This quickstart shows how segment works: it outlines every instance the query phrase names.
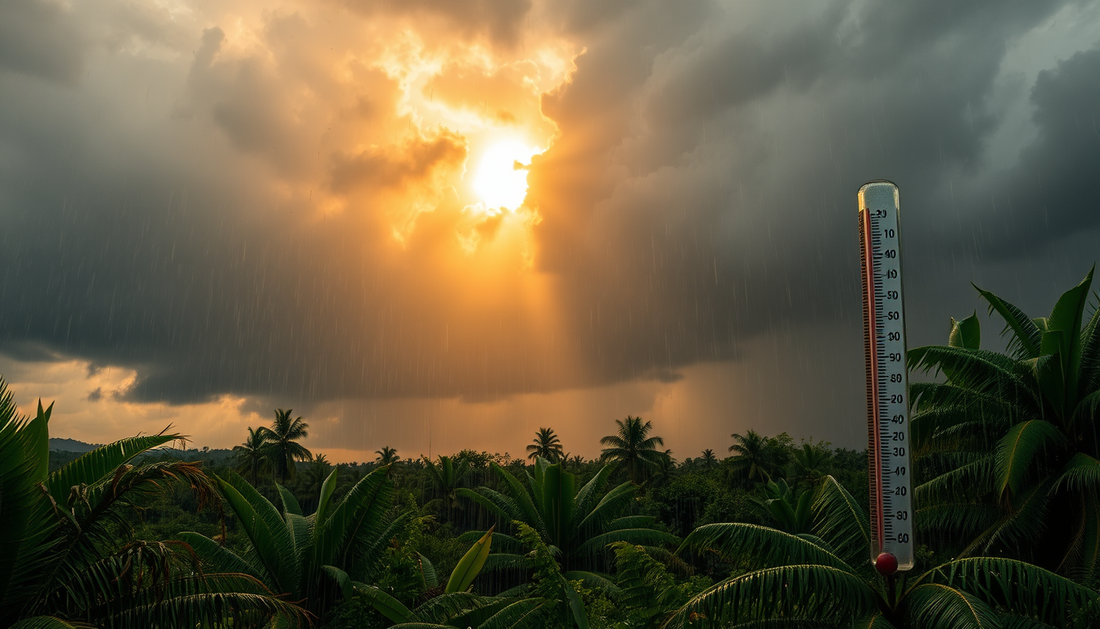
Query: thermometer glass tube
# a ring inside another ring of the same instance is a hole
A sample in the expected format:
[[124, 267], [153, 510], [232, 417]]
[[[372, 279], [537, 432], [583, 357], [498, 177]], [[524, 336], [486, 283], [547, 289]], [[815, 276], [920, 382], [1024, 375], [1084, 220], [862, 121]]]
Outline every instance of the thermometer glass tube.
[[899, 194], [896, 185], [885, 180], [865, 184], [858, 192], [868, 405], [870, 506], [872, 539], [871, 560], [884, 574], [913, 567], [912, 498], [909, 431], [908, 380], [906, 366], [906, 346], [899, 239]]

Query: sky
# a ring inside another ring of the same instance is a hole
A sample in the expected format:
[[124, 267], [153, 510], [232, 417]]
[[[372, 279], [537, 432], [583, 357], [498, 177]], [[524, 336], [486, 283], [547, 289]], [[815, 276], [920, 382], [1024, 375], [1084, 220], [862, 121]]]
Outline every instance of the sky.
[[888, 179], [899, 185], [908, 346], [946, 343], [950, 319], [980, 312], [985, 344], [996, 348], [1001, 322], [987, 317], [972, 283], [1041, 316], [1100, 259], [1100, 1], [824, 0], [812, 3], [685, 0], [97, 0], [8, 0], [0, 9], [0, 369], [24, 411], [53, 401], [52, 435], [102, 443], [171, 426], [198, 446], [231, 447], [286, 407], [311, 424], [306, 446], [336, 461], [372, 460], [382, 445], [414, 458], [470, 448], [521, 456], [539, 427], [553, 427], [570, 453], [594, 458], [618, 419], [641, 415], [679, 459], [728, 450], [733, 434], [752, 430], [862, 449], [866, 425], [856, 192], [867, 180]]

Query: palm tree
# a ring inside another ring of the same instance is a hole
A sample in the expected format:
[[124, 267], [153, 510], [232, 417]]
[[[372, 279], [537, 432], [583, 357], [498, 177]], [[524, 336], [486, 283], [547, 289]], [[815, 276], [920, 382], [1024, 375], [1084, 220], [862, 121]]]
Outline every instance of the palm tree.
[[172, 488], [176, 481], [191, 488], [201, 502], [217, 499], [216, 492], [197, 464], [177, 461], [142, 463], [134, 460], [151, 449], [183, 438], [167, 432], [124, 439], [88, 452], [54, 472], [48, 472], [48, 422], [53, 409], [39, 406], [35, 418], [20, 417], [4, 382], [0, 380], [0, 540], [0, 626], [64, 628], [89, 625], [117, 627], [176, 627], [184, 617], [196, 626], [221, 626], [234, 622], [246, 627], [278, 613], [286, 617], [289, 626], [305, 626], [306, 620], [300, 609], [274, 596], [262, 583], [245, 575], [197, 571], [188, 548], [178, 543], [118, 539], [119, 525], [133, 520], [135, 501]]
[[[605, 465], [584, 487], [577, 488], [575, 474], [564, 471], [561, 463], [553, 464], [540, 458], [536, 462], [532, 473], [525, 473], [526, 483], [522, 482], [506, 470], [495, 463], [491, 466], [500, 481], [501, 491], [482, 486], [474, 490], [462, 488], [457, 490], [458, 495], [474, 501], [499, 518], [502, 524], [522, 522], [538, 532], [546, 544], [556, 548], [563, 572], [569, 580], [587, 579], [594, 585], [608, 584], [607, 578], [598, 571], [602, 558], [601, 552], [608, 544], [617, 541], [645, 544], [668, 544], [677, 540], [674, 536], [654, 529], [655, 518], [648, 516], [631, 516], [626, 513], [633, 501], [637, 486], [628, 481], [607, 491], [607, 484], [613, 468]], [[489, 555], [492, 567], [513, 567], [525, 565], [518, 549], [506, 536], [501, 536], [503, 552]]]
[[233, 457], [237, 464], [236, 469], [239, 473], [250, 475], [252, 484], [258, 484], [260, 472], [266, 470], [270, 464], [270, 460], [265, 449], [266, 443], [263, 436], [262, 430], [256, 430], [249, 426], [248, 431], [248, 437], [244, 443], [233, 447]]
[[400, 460], [397, 454], [397, 450], [388, 446], [383, 446], [381, 450], [376, 450], [377, 457], [375, 458], [377, 463], [383, 466], [387, 466], [395, 464]]
[[776, 466], [773, 448], [769, 447], [769, 439], [750, 429], [743, 436], [734, 432], [731, 436], [736, 441], [727, 451], [736, 453], [732, 460], [732, 465], [737, 472], [744, 474], [750, 480], [770, 480], [771, 474]]
[[703, 626], [856, 626], [877, 629], [933, 627], [946, 629], [980, 627], [1031, 627], [1036, 626], [1085, 627], [1100, 608], [1100, 594], [1052, 572], [1017, 560], [995, 557], [974, 557], [953, 560], [919, 574], [882, 577], [868, 560], [871, 546], [868, 519], [860, 505], [830, 476], [825, 477], [816, 492], [813, 535], [798, 535], [747, 523], [706, 524], [692, 532], [680, 547], [699, 553], [715, 553], [741, 567], [736, 574], [692, 597], [664, 626], [681, 627], [703, 618]]
[[811, 437], [810, 442], [805, 443], [791, 452], [791, 470], [794, 476], [815, 485], [819, 479], [826, 474], [826, 469], [832, 454], [826, 442], [820, 442], [814, 443]]
[[184, 532], [178, 536], [194, 549], [208, 567], [221, 571], [248, 575], [260, 581], [273, 591], [285, 593], [319, 618], [349, 591], [351, 583], [372, 582], [378, 578], [392, 538], [408, 522], [409, 514], [390, 519], [386, 517], [393, 504], [393, 486], [386, 468], [382, 467], [363, 477], [338, 501], [333, 499], [339, 469], [334, 469], [322, 483], [315, 513], [305, 516], [293, 493], [281, 485], [276, 485], [281, 499], [281, 511], [243, 478], [232, 472], [216, 479], [220, 492], [237, 518], [247, 543], [247, 551], [240, 554], [200, 533]]
[[652, 429], [651, 422], [647, 421], [643, 424], [641, 418], [628, 416], [625, 420], [616, 420], [619, 434], [602, 437], [600, 444], [608, 447], [602, 449], [601, 460], [605, 462], [615, 462], [621, 467], [625, 468], [631, 481], [637, 484], [641, 482], [649, 469], [659, 464], [663, 453], [656, 446], [663, 446], [663, 439], [658, 436], [648, 437]]
[[312, 453], [296, 441], [308, 436], [308, 425], [301, 417], [291, 418], [292, 409], [275, 409], [275, 418], [271, 428], [262, 427], [258, 430], [266, 444], [265, 448], [269, 459], [272, 463], [274, 470], [284, 485], [295, 474], [295, 461], [309, 461], [312, 457]]
[[1094, 305], [1090, 315], [1085, 315], [1093, 271], [1058, 299], [1049, 317], [1031, 319], [1015, 306], [988, 291], [977, 289], [982, 299], [1006, 321], [1007, 354], [981, 349], [980, 324], [976, 315], [953, 322], [948, 345], [917, 348], [909, 352], [909, 368], [944, 375], [944, 382], [911, 384], [911, 435], [919, 471], [927, 480], [915, 490], [918, 523], [948, 539], [972, 539], [960, 555], [1007, 553], [1086, 580], [1100, 575], [1100, 446], [1098, 439], [1100, 415], [1100, 309]]
[[444, 509], [449, 520], [456, 508], [462, 507], [457, 498], [456, 491], [470, 471], [469, 459], [459, 458], [456, 465], [454, 458], [440, 455], [438, 465], [425, 458], [425, 466], [431, 479], [434, 490], [443, 502]]
[[709, 469], [714, 468], [717, 464], [716, 456], [713, 450], [708, 448], [701, 452], [700, 461], [704, 468]]
[[562, 444], [552, 428], [540, 428], [537, 432], [532, 444], [525, 447], [528, 454], [527, 458], [533, 460], [539, 457], [546, 459], [554, 464], [564, 459]]

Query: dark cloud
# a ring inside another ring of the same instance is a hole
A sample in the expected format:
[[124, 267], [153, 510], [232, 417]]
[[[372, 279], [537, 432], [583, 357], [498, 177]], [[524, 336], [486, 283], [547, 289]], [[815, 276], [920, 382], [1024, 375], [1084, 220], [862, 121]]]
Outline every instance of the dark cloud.
[[70, 84], [75, 83], [83, 71], [85, 54], [88, 48], [88, 39], [75, 22], [71, 11], [61, 4], [47, 0], [9, 0], [0, 10], [0, 68], [36, 77]]
[[[195, 32], [186, 55], [164, 69], [178, 74], [157, 130], [137, 133], [125, 119], [97, 122], [95, 107], [50, 101], [40, 92], [19, 95], [0, 117], [0, 351], [24, 361], [66, 356], [138, 371], [126, 400], [188, 402], [228, 394], [316, 403], [331, 399], [461, 397], [472, 400], [648, 379], [674, 383], [690, 369], [742, 360], [752, 352], [773, 352], [749, 405], [762, 417], [784, 379], [818, 378], [813, 391], [836, 391], [831, 408], [799, 407], [821, 419], [849, 414], [862, 403], [855, 191], [867, 180], [888, 176], [902, 187], [911, 340], [941, 342], [945, 317], [973, 310], [972, 280], [1044, 308], [1050, 292], [1079, 278], [1096, 252], [1097, 210], [1087, 194], [1097, 165], [1100, 52], [1082, 52], [1040, 74], [1031, 91], [1036, 136], [1007, 167], [990, 167], [988, 151], [1009, 110], [1000, 87], [1006, 49], [1066, 3], [830, 2], [803, 8], [652, 1], [633, 3], [352, 3], [355, 11], [514, 45], [529, 14], [555, 23], [584, 50], [568, 83], [543, 96], [542, 113], [558, 127], [555, 144], [529, 166], [533, 214], [473, 221], [452, 187], [467, 153], [464, 138], [448, 130], [421, 128], [402, 100], [402, 79], [326, 44], [311, 21], [295, 13], [270, 15], [258, 33], [266, 49], [234, 48], [219, 26]], [[497, 99], [518, 101], [525, 73], [509, 68], [495, 75], [458, 62], [416, 89], [479, 112], [476, 87], [492, 93], [484, 110], [496, 116]], [[496, 242], [525, 219], [536, 234], [532, 270], [520, 265], [526, 251], [465, 250], [462, 234]], [[783, 398], [787, 415], [800, 397]]]

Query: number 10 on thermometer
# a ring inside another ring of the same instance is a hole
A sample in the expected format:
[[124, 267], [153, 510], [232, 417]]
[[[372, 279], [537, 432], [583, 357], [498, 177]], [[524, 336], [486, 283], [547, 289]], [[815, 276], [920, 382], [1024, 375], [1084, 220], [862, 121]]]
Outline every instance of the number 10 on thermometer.
[[908, 390], [906, 363], [906, 348], [899, 239], [899, 191], [892, 182], [876, 181], [864, 185], [858, 192], [868, 406], [869, 447], [868, 452], [872, 544], [871, 558], [877, 570], [886, 575], [913, 568], [913, 555]]

